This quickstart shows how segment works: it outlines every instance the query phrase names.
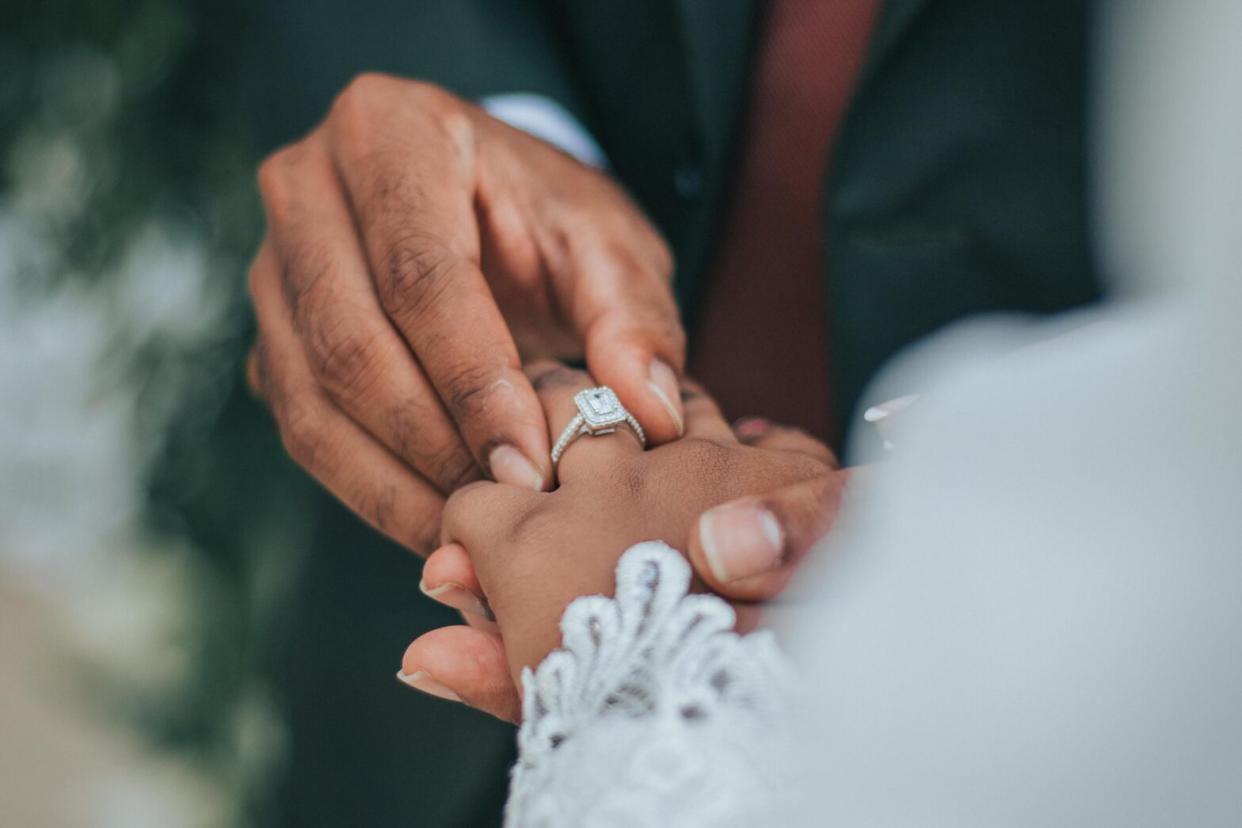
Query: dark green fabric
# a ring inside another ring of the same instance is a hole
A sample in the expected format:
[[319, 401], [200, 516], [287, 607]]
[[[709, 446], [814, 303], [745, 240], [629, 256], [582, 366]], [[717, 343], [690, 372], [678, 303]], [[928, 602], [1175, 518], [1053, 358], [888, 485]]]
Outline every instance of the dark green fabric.
[[[838, 433], [880, 363], [910, 342], [968, 314], [993, 310], [1050, 312], [1089, 301], [1097, 295], [1087, 203], [1086, 82], [1090, 5], [1072, 0], [890, 0], [883, 8], [859, 88], [831, 160], [821, 219], [827, 254], [828, 324]], [[730, 188], [761, 6], [752, 0], [523, 0], [365, 0], [348, 4], [314, 0], [278, 0], [265, 5], [266, 21], [247, 34], [250, 57], [242, 68], [259, 143], [269, 149], [310, 129], [350, 77], [367, 69], [429, 79], [469, 97], [514, 90], [548, 95], [578, 115], [606, 150], [614, 173], [669, 239], [678, 260], [677, 295], [692, 329]], [[388, 691], [357, 696], [359, 681], [396, 668], [396, 639], [413, 638], [410, 589], [359, 588], [358, 584], [416, 584], [417, 563], [377, 548], [386, 546], [326, 499], [303, 612], [317, 638], [290, 655], [294, 763], [287, 784], [290, 824], [487, 824], [497, 819], [496, 774], [508, 754], [498, 747], [498, 729], [482, 718]], [[476, 747], [442, 768], [428, 762], [447, 740]], [[399, 733], [362, 725], [363, 718], [399, 726]], [[349, 625], [322, 623], [323, 606]]]
[[962, 0], [903, 4], [901, 29], [870, 64], [835, 151], [825, 203], [829, 303], [838, 421], [844, 423], [865, 384], [885, 360], [904, 345], [966, 315], [988, 311], [1052, 312], [1089, 301], [1097, 295], [1087, 208], [1086, 84], [1089, 5], [1075, 0], [1039, 3]]

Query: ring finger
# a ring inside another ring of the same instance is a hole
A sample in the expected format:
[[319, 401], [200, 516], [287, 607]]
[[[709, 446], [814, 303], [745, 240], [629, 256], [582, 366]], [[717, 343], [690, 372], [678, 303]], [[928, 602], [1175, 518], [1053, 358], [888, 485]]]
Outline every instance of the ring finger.
[[[598, 386], [587, 373], [550, 361], [537, 361], [524, 368], [544, 408], [550, 430], [549, 439], [554, 443], [579, 412], [575, 399], [576, 393]], [[593, 436], [584, 434], [571, 440], [564, 450], [557, 466], [557, 476], [563, 484], [592, 469], [604, 468], [609, 461], [622, 455], [642, 452], [642, 444], [630, 425], [620, 423], [611, 434]]]

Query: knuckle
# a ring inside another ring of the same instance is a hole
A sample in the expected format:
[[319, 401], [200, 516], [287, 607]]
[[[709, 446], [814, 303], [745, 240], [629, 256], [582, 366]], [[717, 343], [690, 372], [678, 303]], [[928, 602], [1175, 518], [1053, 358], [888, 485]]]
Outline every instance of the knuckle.
[[467, 112], [461, 107], [438, 103], [433, 113], [437, 123], [454, 153], [455, 160], [462, 168], [470, 169], [475, 152], [475, 138], [473, 122]]
[[280, 428], [281, 439], [287, 453], [300, 465], [308, 469], [315, 469], [320, 461], [324, 440], [324, 432], [322, 418], [317, 408], [303, 393], [286, 398], [279, 406], [277, 417]]
[[449, 286], [461, 260], [443, 245], [416, 234], [407, 233], [400, 236], [390, 245], [377, 280], [377, 287], [382, 306], [392, 317], [401, 317], [421, 312], [428, 306], [434, 306], [436, 298]]
[[256, 175], [256, 179], [260, 194], [266, 208], [271, 216], [278, 217], [287, 213], [292, 205], [293, 197], [292, 180], [303, 154], [299, 144], [292, 144], [277, 150], [268, 156], [259, 164]]
[[310, 329], [307, 341], [311, 365], [316, 377], [331, 391], [346, 394], [359, 391], [368, 384], [374, 377], [380, 338], [379, 332], [367, 325], [347, 316], [336, 316], [321, 321]]
[[357, 157], [366, 153], [374, 138], [374, 126], [377, 122], [377, 118], [386, 108], [386, 102], [400, 81], [391, 76], [375, 72], [365, 72], [354, 77], [333, 102], [328, 117], [329, 132], [346, 156]]
[[440, 512], [433, 504], [421, 504], [413, 509], [408, 508], [396, 484], [389, 483], [368, 491], [358, 492], [353, 498], [353, 508], [378, 530], [399, 543], [421, 555], [428, 555], [438, 544]]
[[581, 256], [583, 252], [601, 248], [605, 246], [606, 237], [599, 218], [586, 206], [575, 205], [564, 208], [559, 217], [559, 231], [566, 249], [572, 255]]
[[457, 140], [462, 136], [473, 132], [472, 123], [458, 97], [442, 87], [425, 81], [414, 80], [405, 82], [403, 100], [410, 105], [410, 110], [425, 126], [437, 129], [452, 140]]
[[292, 314], [295, 328], [300, 331], [305, 329], [310, 321], [316, 319], [318, 315], [331, 310], [330, 300], [325, 295], [320, 302], [314, 301], [315, 294], [331, 293], [325, 287], [333, 284], [332, 273], [336, 265], [331, 250], [318, 248], [315, 241], [301, 234], [295, 238], [286, 239], [285, 248], [286, 254], [281, 263], [280, 278], [286, 301]]
[[438, 415], [438, 401], [407, 400], [391, 408], [385, 424], [398, 455], [412, 463], [414, 468], [446, 494], [452, 493], [466, 484], [482, 477], [481, 471], [454, 432], [445, 440], [425, 435], [422, 423], [425, 419]]
[[329, 131], [345, 155], [357, 159], [366, 158], [377, 145], [376, 135], [409, 135], [411, 131], [427, 136], [439, 133], [451, 143], [459, 145], [472, 145], [473, 125], [468, 113], [455, 96], [442, 88], [425, 82], [410, 80], [376, 72], [367, 72], [356, 76], [334, 100], [328, 116]]
[[490, 408], [489, 399], [493, 393], [505, 384], [501, 374], [493, 365], [473, 363], [459, 366], [449, 374], [445, 384], [445, 391], [442, 396], [452, 418], [459, 423], [476, 419], [487, 414]]
[[415, 80], [408, 83], [407, 92], [409, 99], [415, 103], [419, 109], [428, 112], [438, 112], [445, 109], [452, 96], [442, 88], [434, 84], [419, 80]]
[[333, 107], [333, 115], [337, 114], [338, 108], [342, 110], [341, 114], [347, 115], [356, 114], [360, 105], [364, 107], [387, 96], [400, 81], [384, 72], [366, 71], [355, 75], [336, 98]]
[[450, 493], [475, 480], [481, 479], [481, 472], [462, 444], [450, 444], [431, 452], [425, 461], [426, 472], [443, 492]]

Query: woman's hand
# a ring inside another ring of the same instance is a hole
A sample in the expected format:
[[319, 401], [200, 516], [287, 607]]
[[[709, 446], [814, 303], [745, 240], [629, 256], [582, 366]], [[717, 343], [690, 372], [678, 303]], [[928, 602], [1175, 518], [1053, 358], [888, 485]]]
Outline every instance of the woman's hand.
[[[403, 678], [418, 689], [456, 699], [512, 721], [519, 715], [517, 680], [523, 667], [535, 665], [559, 643], [559, 619], [566, 605], [580, 595], [611, 592], [614, 565], [623, 551], [638, 540], [659, 539], [689, 552], [705, 584], [745, 598], [770, 596], [782, 588], [811, 540], [805, 526], [830, 526], [846, 476], [824, 445], [800, 432], [757, 421], [744, 421], [734, 433], [709, 397], [694, 387], [683, 387], [686, 438], [645, 452], [625, 426], [609, 436], [577, 438], [565, 452], [558, 469], [560, 488], [543, 494], [504, 484], [479, 482], [460, 490], [446, 505], [442, 536], [445, 544], [428, 559], [424, 573], [424, 590], [461, 609], [478, 608], [485, 599], [497, 626], [449, 627], [426, 634], [410, 646], [403, 661]], [[539, 363], [527, 369], [555, 434], [576, 413], [573, 394], [594, 384], [587, 374], [552, 363]], [[807, 519], [808, 501], [787, 496], [792, 487], [817, 497], [813, 521]], [[765, 550], [766, 571], [737, 552]]]

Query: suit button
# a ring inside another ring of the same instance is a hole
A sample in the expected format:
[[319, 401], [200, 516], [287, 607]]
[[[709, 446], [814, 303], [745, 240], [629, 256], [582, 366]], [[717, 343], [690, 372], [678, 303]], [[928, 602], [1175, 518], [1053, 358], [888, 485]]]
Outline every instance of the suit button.
[[680, 198], [689, 201], [699, 198], [702, 192], [703, 184], [703, 171], [700, 165], [692, 163], [683, 163], [674, 169], [673, 180], [674, 190]]

